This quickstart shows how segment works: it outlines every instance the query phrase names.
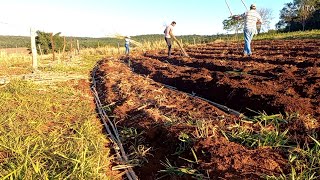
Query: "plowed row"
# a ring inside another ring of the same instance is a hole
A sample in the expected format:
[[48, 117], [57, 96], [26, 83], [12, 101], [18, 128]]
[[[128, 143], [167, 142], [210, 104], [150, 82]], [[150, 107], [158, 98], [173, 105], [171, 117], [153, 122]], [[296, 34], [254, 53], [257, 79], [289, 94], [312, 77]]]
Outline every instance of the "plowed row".
[[[134, 128], [140, 134], [133, 138], [126, 133], [127, 138], [123, 139], [124, 146], [130, 152], [138, 146], [145, 150], [150, 147], [149, 152], [139, 156], [135, 155], [131, 158], [141, 159], [134, 169], [140, 179], [155, 179], [165, 175], [164, 179], [170, 179], [169, 173], [161, 171], [170, 165], [191, 170], [198, 170], [188, 175], [174, 177], [180, 179], [189, 179], [202, 176], [212, 179], [260, 179], [267, 175], [277, 175], [281, 173], [287, 173], [290, 169], [287, 162], [288, 155], [276, 148], [265, 147], [255, 148], [249, 148], [235, 142], [231, 142], [219, 131], [231, 129], [240, 122], [240, 118], [228, 114], [200, 99], [195, 98], [181, 92], [166, 88], [163, 84], [173, 86], [182, 91], [195, 94], [239, 111], [247, 115], [254, 115], [253, 111], [264, 111], [270, 114], [275, 113], [301, 113], [301, 119], [292, 124], [286, 124], [283, 129], [289, 128], [289, 134], [300, 134], [303, 139], [310, 132], [315, 130], [319, 132], [320, 100], [320, 62], [319, 58], [320, 42], [315, 40], [289, 40], [285, 41], [254, 41], [254, 58], [242, 57], [242, 45], [237, 43], [215, 43], [188, 47], [187, 51], [191, 58], [182, 58], [179, 51], [175, 49], [173, 58], [168, 59], [165, 52], [147, 52], [143, 55], [137, 54], [130, 57], [123, 57], [120, 61], [111, 59], [101, 61], [97, 75], [99, 95], [119, 126], [122, 133], [128, 128]], [[205, 123], [209, 133], [199, 135], [199, 122]], [[182, 141], [187, 139], [183, 134], [188, 134], [193, 140], [188, 145]], [[130, 60], [131, 68], [126, 65]]]
[[[319, 118], [320, 114], [320, 44], [319, 40], [291, 40], [284, 41], [279, 40], [270, 42], [264, 41], [255, 41], [253, 46], [254, 48], [254, 58], [242, 57], [242, 44], [232, 43], [219, 43], [209, 44], [188, 48], [187, 51], [191, 58], [184, 58], [177, 56], [171, 59], [167, 59], [165, 54], [151, 52], [139, 57], [134, 57], [132, 60], [134, 71], [148, 76], [156, 81], [177, 87], [179, 89], [189, 92], [193, 92], [201, 96], [238, 110], [245, 113], [250, 109], [257, 111], [265, 111], [270, 114], [275, 113], [290, 113], [297, 112], [301, 114], [310, 114], [315, 117]], [[175, 54], [179, 54], [178, 50]]]

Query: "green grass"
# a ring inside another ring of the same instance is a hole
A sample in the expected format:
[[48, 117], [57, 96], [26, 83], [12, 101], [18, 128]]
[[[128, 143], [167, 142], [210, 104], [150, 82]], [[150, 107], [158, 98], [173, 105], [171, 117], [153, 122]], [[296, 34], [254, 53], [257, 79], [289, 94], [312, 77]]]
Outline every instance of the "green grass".
[[106, 174], [110, 159], [108, 156], [110, 151], [104, 147], [108, 142], [105, 136], [101, 132], [102, 127], [97, 120], [94, 109], [90, 108], [90, 100], [85, 100], [87, 97], [77, 90], [65, 84], [60, 84], [55, 87], [47, 87], [24, 81], [13, 81], [0, 90], [0, 96], [1, 100], [0, 107], [0, 152], [6, 156], [0, 160], [0, 177], [4, 179], [59, 179], [63, 178], [78, 179], [107, 179]]
[[[263, 33], [254, 36], [253, 40], [277, 40], [300, 39], [320, 39], [320, 30], [311, 30], [309, 31], [300, 31], [283, 33], [277, 32]], [[234, 41], [243, 40], [243, 34], [244, 33], [240, 32], [237, 37], [235, 34], [229, 35], [223, 35], [219, 37], [219, 39], [229, 41]]]
[[204, 175], [190, 165], [189, 166], [189, 167], [184, 166], [180, 167], [175, 167], [177, 166], [172, 165], [168, 159], [166, 159], [166, 162], [162, 162], [161, 165], [164, 166], [164, 169], [160, 170], [159, 173], [164, 174], [164, 175], [156, 179], [160, 179], [167, 178], [168, 180], [168, 176], [181, 178], [190, 179], [190, 177], [193, 179], [200, 179], [198, 180], [210, 179]]
[[297, 114], [287, 114], [284, 116], [280, 114], [268, 115], [265, 113], [260, 113], [260, 114], [244, 121], [244, 123], [240, 122], [237, 123], [227, 130], [220, 131], [225, 135], [225, 137], [231, 141], [237, 142], [251, 148], [256, 148], [266, 146], [278, 149], [286, 154], [288, 159], [290, 171], [289, 173], [278, 176], [266, 176], [265, 179], [282, 180], [288, 179], [297, 180], [314, 180], [320, 178], [320, 143], [316, 134], [316, 132], [309, 136], [309, 140], [305, 142], [303, 146], [298, 143], [293, 141], [291, 137], [295, 134], [289, 134], [288, 129], [282, 130], [288, 122], [296, 120]]
[[271, 180], [285, 180], [289, 179], [294, 180], [315, 180], [320, 178], [320, 142], [314, 138], [310, 136], [310, 138], [314, 141], [309, 144], [305, 144], [303, 147], [291, 148], [289, 151], [289, 158], [288, 158], [290, 169], [290, 173], [288, 174], [283, 174], [279, 176], [267, 176], [264, 178]]
[[255, 37], [255, 39], [260, 40], [264, 40], [281, 39], [320, 39], [320, 30], [312, 30], [310, 31], [300, 31], [284, 33], [263, 33]]
[[[89, 82], [87, 85], [80, 84], [77, 80], [57, 82], [49, 86], [44, 83], [37, 83], [30, 81], [19, 79], [11, 79], [9, 84], [0, 85], [0, 179], [112, 179], [110, 168], [111, 155], [107, 145], [109, 142], [106, 136], [103, 132], [103, 128], [97, 117], [95, 109], [92, 103], [93, 99], [89, 94], [85, 93], [83, 88], [90, 88], [80, 86], [89, 86]], [[74, 74], [84, 77], [88, 80], [90, 72], [97, 60], [101, 59], [102, 55], [83, 55], [80, 59], [71, 61], [67, 67], [60, 64], [52, 63], [48, 69], [43, 63], [39, 68], [43, 74], [48, 73], [55, 73], [59, 72], [67, 74]], [[7, 67], [20, 67], [22, 72], [31, 73], [30, 63], [25, 59], [18, 58], [13, 61], [0, 59], [0, 63], [6, 64]], [[10, 75], [10, 68], [6, 69], [1, 69], [3, 74]]]
[[145, 138], [143, 137], [144, 131], [140, 132], [135, 128], [131, 127], [131, 128], [124, 127], [120, 127], [120, 134], [121, 141], [126, 148], [126, 150], [128, 153], [129, 165], [132, 166], [140, 166], [140, 168], [144, 164], [148, 162], [148, 156], [152, 156], [151, 152], [149, 151], [153, 148], [151, 147], [147, 147], [145, 142]]

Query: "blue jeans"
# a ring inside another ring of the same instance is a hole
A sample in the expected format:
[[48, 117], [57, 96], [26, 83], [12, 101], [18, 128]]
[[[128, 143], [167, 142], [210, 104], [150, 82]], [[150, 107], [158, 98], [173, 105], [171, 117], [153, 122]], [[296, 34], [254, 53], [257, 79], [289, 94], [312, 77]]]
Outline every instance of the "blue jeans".
[[244, 42], [245, 40], [244, 47], [244, 54], [246, 55], [250, 55], [252, 54], [251, 47], [251, 42], [253, 37], [255, 33], [255, 29], [244, 29]]
[[125, 54], [128, 55], [129, 55], [130, 50], [129, 45], [130, 44], [125, 44], [125, 49], [126, 47]]

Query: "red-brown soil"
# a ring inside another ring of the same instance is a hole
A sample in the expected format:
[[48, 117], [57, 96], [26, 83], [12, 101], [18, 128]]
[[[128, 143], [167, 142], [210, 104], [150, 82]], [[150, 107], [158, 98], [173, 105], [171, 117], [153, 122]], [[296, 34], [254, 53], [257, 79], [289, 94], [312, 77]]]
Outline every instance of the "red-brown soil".
[[146, 53], [145, 56], [132, 58], [133, 69], [137, 72], [148, 76], [156, 81], [177, 87], [177, 88], [188, 92], [192, 91], [201, 96], [225, 105], [245, 113], [247, 108], [257, 111], [265, 111], [268, 113], [274, 113], [297, 112], [301, 114], [310, 114], [318, 118], [320, 115], [320, 58], [320, 40], [296, 40], [294, 41], [256, 41], [253, 46], [255, 49], [253, 58], [243, 57], [241, 47], [237, 47], [236, 43], [229, 44], [225, 43], [211, 44], [188, 48], [187, 51], [192, 58], [184, 58], [177, 56], [172, 59], [167, 59], [165, 54]]
[[[140, 179], [155, 179], [164, 175], [158, 171], [166, 168], [160, 164], [168, 159], [172, 165], [179, 167], [186, 166], [190, 168], [200, 170], [202, 174], [211, 179], [260, 179], [265, 175], [277, 175], [288, 170], [286, 154], [278, 149], [266, 147], [253, 149], [234, 142], [228, 141], [219, 130], [239, 122], [239, 118], [222, 111], [207, 102], [178, 91], [166, 88], [161, 83], [173, 86], [180, 90], [200, 96], [242, 112], [246, 115], [254, 115], [249, 109], [256, 111], [264, 111], [268, 114], [281, 113], [297, 113], [301, 115], [299, 120], [284, 127], [290, 129], [290, 133], [305, 138], [310, 131], [315, 131], [319, 128], [320, 106], [320, 42], [316, 40], [276, 40], [272, 41], [257, 41], [253, 42], [254, 52], [254, 57], [242, 57], [242, 44], [232, 43], [214, 43], [189, 47], [186, 49], [191, 58], [180, 57], [180, 52], [176, 49], [173, 58], [168, 59], [165, 52], [147, 52], [142, 55], [133, 55], [129, 58], [125, 56], [119, 60], [101, 60], [97, 74], [99, 95], [106, 106], [110, 107], [115, 120], [120, 127], [133, 127], [142, 133], [144, 145], [151, 148], [144, 164], [134, 169]], [[177, 155], [177, 149], [182, 146], [179, 137], [182, 132], [196, 137], [196, 127], [194, 123], [199, 120], [203, 120], [213, 129], [207, 137], [195, 138], [191, 146], [198, 159], [197, 163], [189, 162], [183, 159], [193, 160], [194, 156], [190, 148]], [[179, 179], [190, 179], [192, 176], [183, 176]], [[126, 64], [130, 60], [130, 69]], [[169, 179], [168, 175], [163, 179]]]

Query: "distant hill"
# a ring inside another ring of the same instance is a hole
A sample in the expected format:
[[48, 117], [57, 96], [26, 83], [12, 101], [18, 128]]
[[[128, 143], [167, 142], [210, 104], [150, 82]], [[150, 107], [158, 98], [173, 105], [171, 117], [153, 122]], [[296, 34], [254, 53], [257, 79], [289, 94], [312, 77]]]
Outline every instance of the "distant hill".
[[[308, 38], [315, 39], [320, 39], [320, 30], [315, 30], [300, 32], [294, 32], [286, 33], [278, 32], [274, 30], [271, 30], [267, 33], [262, 33], [258, 35], [253, 40], [274, 39], [303, 39]], [[113, 38], [107, 37], [103, 38], [79, 37], [65, 37], [69, 45], [71, 38], [75, 44], [75, 40], [79, 40], [80, 46], [82, 48], [94, 48], [108, 46], [115, 47], [124, 45], [124, 40]], [[183, 41], [183, 43], [190, 43], [188, 44], [198, 43], [196, 44], [203, 43], [212, 42], [217, 39], [226, 40], [231, 40], [242, 41], [243, 37], [242, 33], [237, 34], [239, 35], [231, 34], [204, 35], [189, 35], [177, 36], [178, 39]], [[30, 48], [30, 37], [26, 36], [0, 36], [0, 48], [17, 48], [21, 47], [26, 48]], [[162, 40], [164, 41], [164, 37], [163, 34], [151, 34], [147, 35], [143, 35], [133, 36], [131, 38], [136, 41], [143, 43], [144, 42], [150, 42]]]
[[0, 36], [0, 48], [8, 48], [25, 47], [30, 47], [30, 37], [24, 36]]
[[[119, 46], [123, 46], [123, 40], [114, 38], [107, 37], [103, 38], [78, 37], [66, 37], [66, 39], [69, 44], [72, 38], [74, 43], [76, 41], [74, 40], [79, 40], [80, 46], [80, 47], [85, 48], [89, 48], [89, 47], [93, 48], [107, 46], [115, 47]], [[0, 34], [0, 48], [12, 48], [21, 47], [30, 48], [30, 37], [28, 36], [1, 36]], [[198, 43], [201, 42], [209, 42], [209, 41], [217, 38], [217, 35], [210, 36], [190, 35], [186, 35], [182, 36], [176, 36], [184, 42], [194, 43], [192, 42], [195, 41]], [[140, 42], [157, 41], [162, 40], [164, 39], [162, 34], [152, 34], [148, 35], [144, 35], [132, 36], [131, 38], [136, 41]]]

